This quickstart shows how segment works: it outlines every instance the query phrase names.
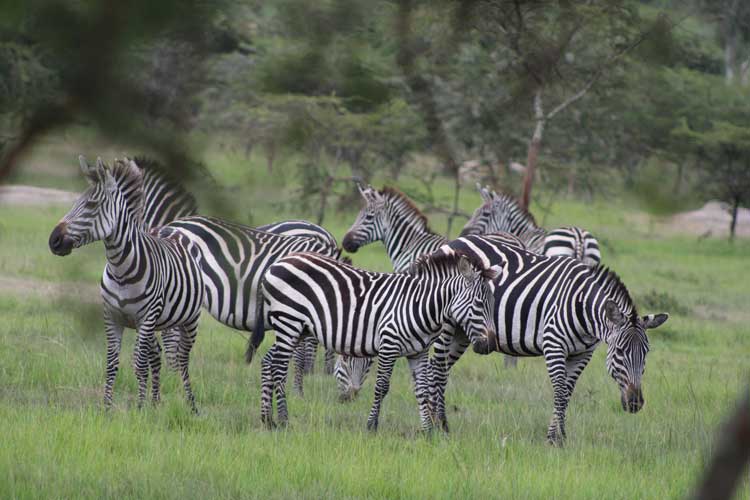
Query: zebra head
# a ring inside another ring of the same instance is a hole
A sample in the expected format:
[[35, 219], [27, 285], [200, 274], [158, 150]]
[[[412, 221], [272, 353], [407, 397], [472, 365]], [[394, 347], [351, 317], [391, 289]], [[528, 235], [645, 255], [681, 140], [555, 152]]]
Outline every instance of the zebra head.
[[483, 202], [475, 211], [460, 233], [460, 237], [472, 235], [481, 235], [499, 232], [507, 232], [510, 228], [510, 222], [508, 219], [508, 211], [501, 203], [496, 193], [487, 187], [484, 188], [477, 184], [478, 189], [482, 198]]
[[132, 160], [117, 161], [112, 171], [98, 158], [95, 166], [91, 167], [83, 156], [79, 156], [79, 161], [82, 173], [90, 185], [81, 195], [70, 210], [53, 229], [49, 239], [49, 246], [53, 254], [63, 256], [68, 255], [73, 249], [110, 236], [115, 229], [122, 211], [120, 207], [130, 205], [136, 218], [138, 214], [142, 183], [142, 173]]
[[497, 277], [498, 273], [495, 267], [487, 269], [469, 260], [465, 255], [460, 255], [458, 262], [458, 268], [462, 281], [462, 288], [450, 306], [450, 314], [456, 323], [461, 327], [472, 342], [474, 351], [481, 354], [488, 354], [497, 349], [498, 343], [495, 329], [494, 316], [495, 303], [492, 280]]
[[337, 356], [334, 372], [340, 392], [339, 397], [339, 402], [346, 402], [354, 400], [364, 384], [365, 379], [373, 363], [373, 358], [363, 357], [357, 357], [346, 355]]
[[364, 206], [360, 211], [354, 223], [342, 240], [342, 246], [347, 252], [354, 253], [361, 247], [384, 238], [385, 234], [384, 228], [386, 219], [385, 215], [386, 209], [386, 202], [385, 197], [371, 186], [364, 187], [358, 183], [358, 189], [365, 202]]
[[669, 318], [667, 313], [652, 314], [640, 317], [635, 313], [628, 315], [623, 312], [617, 302], [611, 299], [604, 302], [604, 314], [609, 325], [606, 327], [609, 331], [606, 337], [608, 346], [606, 361], [607, 370], [619, 385], [621, 393], [621, 403], [624, 410], [631, 413], [637, 413], [644, 404], [644, 400], [641, 387], [641, 381], [645, 368], [645, 359], [649, 349], [649, 344], [646, 330], [660, 326]]

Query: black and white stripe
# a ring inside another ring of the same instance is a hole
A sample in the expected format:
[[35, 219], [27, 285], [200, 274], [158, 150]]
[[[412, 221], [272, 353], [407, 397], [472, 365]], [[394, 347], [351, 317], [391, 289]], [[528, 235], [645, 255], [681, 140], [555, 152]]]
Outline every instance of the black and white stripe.
[[[626, 288], [615, 273], [602, 266], [592, 268], [572, 259], [541, 256], [482, 236], [469, 236], [457, 239], [445, 245], [439, 253], [457, 252], [471, 254], [485, 265], [498, 265], [503, 269], [495, 283], [495, 305], [494, 318], [499, 351], [514, 356], [544, 356], [554, 392], [554, 412], [547, 436], [555, 444], [561, 443], [565, 436], [565, 412], [577, 380], [600, 341], [608, 345], [606, 368], [620, 387], [623, 408], [631, 412], [637, 412], [643, 404], [641, 384], [648, 344], [645, 330], [659, 326], [669, 317], [665, 314], [638, 316], [633, 302]], [[466, 348], [468, 341], [449, 329], [442, 338], [445, 348], [439, 349], [437, 344], [432, 362], [434, 407], [438, 420], [445, 424], [444, 392], [448, 372]]]
[[353, 224], [342, 240], [342, 246], [347, 252], [354, 253], [361, 247], [376, 241], [383, 241], [395, 272], [405, 271], [420, 255], [432, 253], [448, 240], [444, 237], [435, 233], [428, 227], [426, 218], [410, 199], [396, 189], [388, 187], [379, 192], [370, 186], [365, 187], [358, 186], [365, 203]]
[[157, 330], [176, 329], [180, 333], [177, 358], [185, 392], [192, 409], [196, 411], [195, 401], [191, 388], [188, 369], [189, 355], [195, 340], [203, 295], [203, 281], [200, 269], [201, 254], [199, 248], [177, 231], [166, 231], [155, 237], [143, 229], [143, 173], [132, 160], [116, 161], [110, 170], [99, 158], [95, 167], [90, 167], [84, 158], [80, 157], [81, 168], [90, 186], [51, 233], [49, 243], [52, 253], [66, 255], [76, 248], [101, 239], [104, 243], [107, 259], [101, 283], [108, 348], [104, 400], [106, 406], [111, 406], [113, 385], [119, 365], [119, 357], [124, 327], [136, 328], [137, 336], [134, 364], [139, 384], [138, 406], [145, 402], [149, 366], [152, 372], [152, 399], [159, 401], [160, 350], [155, 335]]
[[[172, 222], [165, 227], [178, 229], [199, 247], [204, 257], [201, 262], [205, 285], [204, 305], [210, 314], [221, 323], [239, 330], [254, 331], [259, 286], [266, 270], [280, 258], [296, 252], [314, 252], [334, 258], [340, 258], [340, 249], [334, 245], [323, 243], [320, 238], [280, 235], [262, 231], [211, 217], [191, 216]], [[296, 368], [301, 374], [304, 370], [304, 362]], [[298, 358], [304, 361], [304, 356]]]
[[544, 229], [537, 226], [533, 216], [519, 205], [513, 196], [503, 193], [499, 194], [477, 185], [484, 203], [477, 208], [471, 218], [465, 225], [460, 235], [462, 236], [486, 234], [500, 232], [508, 232], [517, 236], [523, 241], [529, 251], [548, 256], [567, 256], [580, 261], [589, 266], [596, 266], [601, 260], [598, 242], [588, 231], [575, 227], [563, 227], [548, 232]]
[[[487, 353], [489, 343], [494, 341], [491, 315], [494, 309], [489, 281], [494, 275], [494, 270], [485, 270], [464, 257], [454, 255], [425, 258], [414, 265], [408, 273], [390, 274], [364, 271], [327, 257], [306, 253], [286, 256], [268, 269], [262, 289], [264, 304], [255, 323], [262, 333], [265, 323], [276, 331], [276, 341], [262, 361], [262, 397], [261, 416], [266, 425], [272, 425], [272, 401], [275, 388], [279, 420], [285, 424], [288, 418], [285, 394], [285, 385], [288, 363], [294, 349], [304, 336], [314, 336], [327, 348], [348, 356], [363, 357], [378, 356], [378, 371], [373, 405], [368, 420], [368, 429], [377, 429], [381, 403], [387, 392], [394, 363], [398, 357], [406, 356], [412, 369], [423, 428], [430, 428], [432, 421], [428, 404], [428, 351], [431, 343], [441, 331], [443, 323], [450, 320], [461, 326], [478, 349]], [[248, 362], [252, 359], [257, 343], [248, 345]]]
[[[195, 198], [156, 161], [148, 158], [138, 157], [134, 160], [143, 171], [143, 228], [155, 231], [163, 226], [180, 218], [198, 214], [198, 206]], [[286, 236], [307, 237], [319, 240], [321, 244], [337, 248], [337, 243], [332, 234], [320, 226], [304, 220], [286, 220], [257, 227], [256, 230]], [[177, 370], [177, 352], [179, 332], [166, 331], [162, 333], [168, 365]], [[298, 372], [312, 372], [317, 343], [312, 339], [306, 348], [300, 347], [297, 364]], [[332, 374], [334, 359], [332, 353], [326, 353], [327, 372]], [[161, 350], [157, 342], [157, 349]]]

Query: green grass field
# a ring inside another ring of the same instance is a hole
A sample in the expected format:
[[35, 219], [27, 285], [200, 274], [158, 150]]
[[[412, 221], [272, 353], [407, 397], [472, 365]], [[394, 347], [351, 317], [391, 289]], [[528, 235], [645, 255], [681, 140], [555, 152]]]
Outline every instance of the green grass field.
[[[353, 404], [338, 404], [334, 379], [319, 372], [307, 379], [304, 400], [289, 391], [290, 427], [284, 431], [265, 431], [260, 424], [259, 363], [244, 365], [245, 335], [226, 328], [204, 314], [190, 368], [201, 416], [191, 416], [176, 374], [164, 371], [163, 404], [138, 411], [134, 407], [136, 380], [130, 364], [134, 335], [127, 331], [115, 394], [115, 410], [108, 414], [100, 408], [106, 348], [96, 287], [105, 260], [100, 242], [64, 258], [54, 257], [47, 248], [48, 233], [69, 207], [0, 207], [0, 420], [3, 424], [0, 452], [0, 498], [144, 497], [375, 498], [681, 498], [694, 486], [711, 452], [717, 427], [750, 381], [749, 243], [659, 236], [650, 224], [636, 224], [629, 216], [639, 207], [609, 199], [588, 204], [559, 200], [544, 221], [547, 226], [574, 223], [592, 231], [604, 242], [603, 259], [622, 276], [643, 312], [671, 312], [669, 323], [653, 332], [644, 384], [645, 408], [634, 416], [621, 411], [618, 387], [605, 371], [602, 347], [582, 376], [568, 411], [568, 441], [563, 449], [553, 449], [544, 442], [552, 405], [551, 390], [542, 359], [522, 359], [515, 370], [504, 368], [501, 356], [467, 354], [455, 368], [448, 389], [451, 435], [422, 436], [406, 362], [399, 362], [376, 436], [365, 432], [374, 376]], [[237, 186], [230, 193], [238, 220], [259, 224], [288, 217], [311, 216], [271, 202], [290, 195], [283, 187], [294, 175], [270, 178], [258, 162], [216, 151], [207, 157], [220, 182]], [[66, 142], [46, 144], [14, 181], [72, 189], [78, 188], [76, 149]], [[390, 268], [380, 244], [353, 255], [355, 264], [379, 271]], [[329, 217], [325, 225], [340, 239], [354, 218], [357, 206]], [[467, 189], [462, 196], [462, 206], [469, 211], [479, 203], [479, 195]], [[750, 498], [747, 478], [738, 497]], [[445, 221], [436, 218], [434, 228], [442, 230]], [[450, 197], [446, 183], [440, 196]]]

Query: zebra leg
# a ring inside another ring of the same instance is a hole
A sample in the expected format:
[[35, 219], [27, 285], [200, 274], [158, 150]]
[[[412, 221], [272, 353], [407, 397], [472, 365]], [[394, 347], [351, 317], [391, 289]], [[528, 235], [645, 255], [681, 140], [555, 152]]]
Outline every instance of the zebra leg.
[[422, 430], [427, 432], [431, 431], [434, 426], [434, 416], [430, 408], [429, 401], [429, 385], [430, 373], [429, 350], [425, 350], [417, 354], [407, 357], [412, 374], [415, 386], [414, 387], [420, 415]]
[[137, 406], [140, 410], [144, 404], [146, 396], [149, 371], [151, 354], [155, 338], [155, 333], [153, 327], [153, 323], [150, 318], [138, 326], [135, 350], [133, 358], [133, 363], [138, 381], [138, 393]]
[[312, 339], [314, 339], [314, 343], [312, 343], [314, 353], [317, 346], [317, 339], [312, 336], [301, 337], [294, 350], [293, 354], [295, 366], [294, 389], [300, 397], [304, 397], [303, 379], [309, 365], [308, 354], [308, 349]]
[[579, 377], [582, 372], [589, 362], [593, 354], [593, 350], [569, 356], [566, 360], [566, 382], [570, 396], [571, 397]]
[[554, 406], [553, 415], [548, 429], [547, 438], [548, 442], [555, 446], [562, 446], [566, 436], [565, 427], [565, 414], [571, 393], [568, 387], [567, 373], [566, 368], [567, 355], [562, 345], [554, 344], [551, 342], [545, 342], [543, 348], [547, 369], [553, 388]]
[[105, 310], [105, 328], [107, 340], [107, 356], [105, 380], [104, 395], [104, 405], [107, 409], [111, 408], [113, 401], [112, 395], [114, 382], [119, 368], [119, 359], [122, 341], [123, 327], [115, 322]]
[[169, 369], [176, 371], [178, 371], [177, 358], [177, 354], [179, 343], [180, 333], [179, 329], [172, 329], [162, 331], [162, 339], [164, 350], [166, 363]]
[[317, 337], [311, 335], [305, 339], [304, 346], [304, 366], [303, 375], [313, 374], [315, 364], [318, 345], [318, 341]]
[[325, 354], [325, 373], [328, 375], [333, 375], [335, 372], [335, 366], [337, 358], [337, 354], [334, 350], [326, 349]]
[[194, 414], [198, 414], [198, 410], [196, 404], [194, 395], [192, 391], [189, 373], [189, 361], [190, 353], [193, 347], [197, 333], [197, 321], [184, 325], [180, 330], [180, 334], [177, 355], [177, 363], [184, 387], [186, 398]]
[[504, 366], [507, 368], [514, 368], [516, 367], [518, 362], [518, 358], [514, 356], [506, 355], [504, 355]]
[[398, 358], [398, 352], [388, 351], [380, 351], [378, 354], [378, 364], [377, 377], [373, 404], [367, 422], [367, 429], [370, 431], [377, 431], [380, 411], [382, 403], [389, 390], [390, 380], [396, 359]]
[[[274, 344], [277, 349], [274, 353], [271, 366], [274, 387], [276, 393], [278, 421], [280, 426], [286, 426], [288, 422], [288, 414], [285, 387], [290, 358], [291, 358], [294, 350], [283, 342]], [[300, 386], [300, 395], [303, 388]], [[297, 345], [301, 346], [302, 342]]]
[[461, 329], [445, 328], [434, 345], [434, 355], [430, 361], [432, 378], [430, 395], [431, 401], [430, 407], [436, 421], [446, 433], [449, 429], [445, 407], [445, 393], [450, 369], [457, 362], [468, 347], [471, 342]]
[[273, 385], [272, 366], [276, 345], [273, 345], [263, 358], [261, 362], [261, 421], [266, 427], [271, 428], [275, 427], [273, 420]]
[[155, 335], [154, 335], [153, 343], [150, 349], [149, 362], [151, 371], [152, 387], [152, 401], [155, 405], [160, 402], [160, 376], [162, 347]]

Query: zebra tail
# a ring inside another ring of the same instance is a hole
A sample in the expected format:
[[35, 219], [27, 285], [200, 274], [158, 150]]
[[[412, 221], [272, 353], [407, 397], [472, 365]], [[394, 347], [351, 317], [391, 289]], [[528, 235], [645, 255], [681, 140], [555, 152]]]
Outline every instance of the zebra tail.
[[258, 303], [257, 303], [255, 320], [253, 332], [249, 341], [245, 355], [246, 364], [250, 364], [259, 346], [264, 339], [265, 331], [263, 308], [262, 285], [258, 295]]

